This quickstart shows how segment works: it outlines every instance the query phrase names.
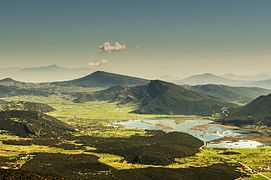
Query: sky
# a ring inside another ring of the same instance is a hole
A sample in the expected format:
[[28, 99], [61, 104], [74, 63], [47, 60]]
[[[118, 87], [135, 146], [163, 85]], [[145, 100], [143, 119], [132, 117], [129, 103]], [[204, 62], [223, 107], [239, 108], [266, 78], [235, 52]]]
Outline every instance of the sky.
[[256, 74], [271, 70], [271, 25], [270, 21], [271, 15], [271, 0], [157, 0], [45, 0], [0, 0], [0, 67], [21, 67], [44, 66], [54, 64], [66, 67], [84, 67], [93, 70], [101, 70], [147, 78], [170, 77], [179, 77], [208, 72], [218, 74], [232, 73], [239, 74]]

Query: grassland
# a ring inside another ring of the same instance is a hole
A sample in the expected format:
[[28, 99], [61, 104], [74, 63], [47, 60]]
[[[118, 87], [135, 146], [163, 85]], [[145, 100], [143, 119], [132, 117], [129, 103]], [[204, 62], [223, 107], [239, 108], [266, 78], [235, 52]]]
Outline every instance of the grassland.
[[49, 114], [62, 119], [76, 119], [77, 123], [80, 123], [80, 119], [85, 120], [121, 120], [132, 119], [145, 118], [164, 117], [161, 115], [149, 115], [130, 113], [132, 111], [137, 107], [134, 104], [120, 105], [116, 102], [100, 101], [94, 101], [83, 103], [74, 103], [72, 97], [68, 96], [61, 96], [53, 95], [48, 97], [38, 96], [15, 96], [11, 97], [3, 98], [3, 100], [10, 101], [21, 101], [34, 102], [38, 102], [50, 105], [57, 110]]
[[142, 119], [166, 117], [162, 115], [149, 115], [129, 113], [135, 109], [135, 105], [133, 104], [119, 105], [115, 102], [99, 101], [95, 101], [83, 103], [74, 103], [72, 97], [68, 96], [61, 96], [53, 95], [48, 97], [38, 96], [15, 96], [11, 97], [3, 98], [3, 100], [8, 101], [16, 101], [37, 102], [47, 104], [56, 109], [57, 110], [46, 114], [48, 114], [70, 125], [75, 127], [80, 130], [80, 133], [75, 135], [87, 135], [99, 137], [128, 137], [134, 135], [145, 135], [145, 131], [139, 129], [115, 128], [108, 126], [110, 124], [115, 121], [123, 120], [136, 119]]
[[208, 150], [213, 153], [218, 155], [225, 159], [227, 158], [232, 160], [236, 162], [239, 162], [248, 166], [253, 169], [261, 172], [262, 171], [264, 172], [268, 170], [264, 170], [265, 168], [270, 167], [271, 167], [271, 148], [267, 148], [247, 149], [225, 149], [213, 148], [209, 148]]

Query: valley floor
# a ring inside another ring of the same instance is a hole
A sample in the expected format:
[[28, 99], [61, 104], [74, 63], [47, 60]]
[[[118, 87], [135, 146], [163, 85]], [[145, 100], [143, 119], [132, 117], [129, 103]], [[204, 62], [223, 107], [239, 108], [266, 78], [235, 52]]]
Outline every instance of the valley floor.
[[[195, 140], [194, 144], [197, 144], [190, 153], [180, 153], [185, 151], [174, 143], [179, 137], [179, 134], [170, 133], [166, 134], [160, 131], [147, 131], [140, 129], [116, 127], [111, 126], [112, 122], [119, 120], [140, 119], [166, 117], [159, 115], [143, 115], [128, 113], [135, 107], [132, 105], [120, 105], [113, 103], [98, 101], [83, 103], [73, 103], [69, 97], [63, 97], [53, 96], [49, 97], [25, 96], [5, 98], [6, 101], [22, 100], [26, 101], [46, 103], [57, 110], [47, 114], [55, 117], [77, 129], [71, 137], [65, 137], [58, 139], [53, 139], [33, 137], [20, 137], [12, 135], [4, 131], [0, 131], [0, 178], [4, 178], [39, 179], [43, 178], [52, 179], [146, 179], [250, 179], [271, 179], [271, 148], [243, 149], [224, 149], [205, 147], [200, 142]], [[186, 119], [187, 117], [179, 116], [178, 120]], [[180, 154], [178, 158], [174, 158], [177, 151]], [[163, 144], [169, 144], [171, 147], [166, 148]]]

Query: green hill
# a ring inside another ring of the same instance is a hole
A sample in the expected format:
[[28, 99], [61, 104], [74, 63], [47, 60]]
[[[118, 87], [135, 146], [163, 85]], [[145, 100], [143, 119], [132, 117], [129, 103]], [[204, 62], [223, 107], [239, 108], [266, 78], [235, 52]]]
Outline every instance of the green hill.
[[249, 102], [262, 95], [266, 95], [270, 93], [271, 93], [271, 90], [267, 89], [260, 88], [254, 87], [234, 87], [222, 85], [209, 84], [207, 85], [198, 85], [190, 87], [188, 88], [208, 95], [209, 95], [220, 98], [224, 101], [232, 103], [245, 104]]
[[227, 117], [222, 120], [220, 120], [224, 123], [229, 124], [241, 125], [250, 124], [261, 124], [269, 126], [271, 126], [271, 94], [268, 95], [259, 97], [248, 104], [242, 107], [237, 109], [231, 113], [230, 113], [229, 117]]
[[19, 111], [16, 110], [12, 111], [0, 111], [0, 130], [4, 130], [9, 132], [10, 133], [18, 136], [27, 137], [33, 136], [44, 137], [58, 137], [62, 136], [70, 131], [73, 131], [73, 128], [72, 128], [66, 124], [50, 116], [46, 115], [42, 113], [26, 111]]
[[3, 78], [5, 79], [1, 79], [0, 82], [1, 84], [5, 84], [6, 82], [6, 84], [15, 83], [20, 83], [20, 81], [17, 81], [11, 78]]
[[149, 81], [145, 79], [137, 78], [124, 75], [122, 75], [111, 73], [100, 71], [96, 71], [96, 72], [81, 78], [69, 81], [57, 82], [52, 83], [56, 85], [73, 86], [92, 87], [110, 87], [120, 85], [140, 85], [147, 84]]
[[25, 88], [21, 87], [13, 86], [0, 85], [0, 98], [12, 96], [29, 95], [42, 96], [46, 96], [50, 94], [51, 93], [42, 89], [30, 88]]
[[235, 105], [228, 103], [224, 102], [218, 98], [214, 97], [190, 90], [184, 88], [175, 84], [162, 81], [158, 80], [155, 80], [146, 85], [133, 87], [124, 87], [120, 86], [114, 87], [91, 94], [79, 97], [76, 101], [78, 102], [96, 100], [109, 100], [118, 101], [121, 103], [134, 103], [138, 104], [138, 108], [134, 112], [138, 113], [155, 114], [183, 114], [192, 115], [190, 114], [199, 115], [208, 115], [213, 113], [220, 112], [222, 107], [234, 107]]
[[29, 111], [41, 112], [45, 113], [50, 112], [56, 110], [50, 106], [46, 104], [33, 102], [15, 101], [13, 101], [9, 102], [0, 100], [0, 110], [4, 111], [11, 110]]

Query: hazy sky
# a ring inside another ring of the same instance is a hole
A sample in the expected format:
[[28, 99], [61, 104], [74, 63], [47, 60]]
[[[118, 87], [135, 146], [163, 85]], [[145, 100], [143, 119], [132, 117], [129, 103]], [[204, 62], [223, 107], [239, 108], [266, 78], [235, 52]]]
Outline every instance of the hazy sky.
[[[56, 64], [67, 67], [87, 67], [92, 60], [92, 64], [104, 62], [96, 69], [151, 78], [168, 75], [178, 77], [199, 73], [208, 72], [220, 74], [231, 72], [238, 74], [253, 74], [268, 71], [271, 66], [271, 0], [102, 0], [0, 0], [0, 67], [7, 67], [16, 66], [23, 67], [38, 66]], [[105, 42], [111, 42], [111, 47], [116, 41], [127, 47], [118, 52], [100, 52], [99, 47]]]

